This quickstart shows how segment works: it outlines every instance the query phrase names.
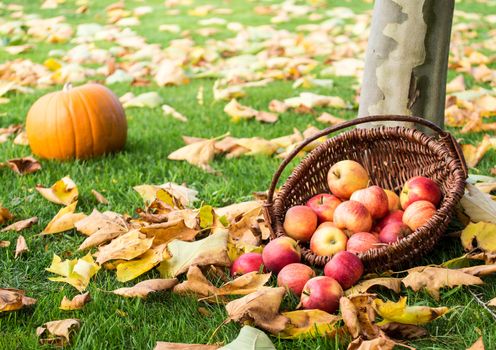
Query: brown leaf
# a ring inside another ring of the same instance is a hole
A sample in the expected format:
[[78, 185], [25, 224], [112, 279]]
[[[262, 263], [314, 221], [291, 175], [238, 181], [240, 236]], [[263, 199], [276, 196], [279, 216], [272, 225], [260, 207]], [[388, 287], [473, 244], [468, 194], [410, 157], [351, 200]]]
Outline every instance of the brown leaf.
[[168, 243], [175, 239], [178, 239], [184, 241], [193, 241], [200, 230], [191, 228], [186, 225], [184, 219], [178, 219], [176, 220], [170, 221], [162, 223], [154, 224], [140, 228], [140, 232], [144, 233], [149, 238], [154, 238], [154, 245], [159, 245], [164, 243]]
[[267, 287], [263, 287], [256, 292], [247, 295], [239, 299], [231, 301], [226, 305], [226, 309], [229, 316], [227, 321], [235, 321], [243, 323], [247, 321], [253, 322], [257, 326], [274, 334], [281, 332], [285, 329], [289, 319], [279, 314], [279, 308], [286, 289], [282, 287], [275, 288]]
[[[36, 333], [39, 338], [40, 336], [40, 343], [45, 344], [53, 344], [57, 345], [62, 346], [70, 342], [70, 335], [72, 331], [80, 327], [80, 321], [77, 319], [65, 319], [63, 320], [52, 321], [46, 323], [42, 326], [37, 328]], [[41, 338], [45, 335], [45, 338]]]
[[406, 277], [401, 282], [407, 287], [411, 287], [415, 292], [425, 288], [427, 291], [434, 299], [439, 300], [440, 294], [440, 289], [446, 287], [453, 287], [461, 285], [476, 285], [483, 284], [483, 282], [480, 278], [469, 274], [459, 270], [448, 269], [436, 267], [425, 267], [424, 269], [415, 271], [410, 271]]
[[209, 163], [214, 159], [215, 153], [215, 143], [216, 139], [207, 139], [209, 140], [201, 141], [187, 145], [169, 154], [168, 159], [173, 160], [184, 160], [191, 164], [196, 166], [207, 172], [214, 172], [214, 170], [210, 167]]
[[152, 245], [154, 239], [147, 239], [146, 235], [142, 234], [137, 230], [133, 230], [120, 236], [104, 246], [99, 247], [98, 252], [94, 254], [97, 256], [96, 262], [100, 265], [110, 260], [122, 259], [125, 260], [130, 260], [135, 258], [146, 252]]
[[26, 242], [24, 237], [21, 235], [20, 235], [17, 240], [16, 244], [15, 257], [16, 258], [28, 251], [29, 251], [29, 249]]
[[461, 74], [457, 76], [446, 85], [446, 93], [449, 94], [456, 92], [460, 92], [465, 90], [465, 83], [463, 75], [461, 75]]
[[1, 232], [13, 231], [20, 232], [20, 231], [30, 227], [38, 222], [38, 217], [34, 217], [27, 219], [18, 221], [4, 228], [0, 231]]
[[485, 350], [484, 344], [483, 341], [483, 337], [481, 336], [471, 347], [466, 350]]
[[152, 279], [143, 281], [137, 284], [132, 287], [120, 288], [112, 292], [115, 294], [120, 295], [126, 297], [132, 297], [145, 298], [151, 293], [167, 290], [175, 286], [179, 282], [175, 277], [170, 279]]
[[216, 345], [193, 344], [176, 343], [164, 342], [157, 342], [156, 346], [153, 350], [215, 350], [220, 348], [220, 346]]
[[392, 322], [380, 326], [380, 329], [384, 332], [390, 337], [394, 339], [414, 339], [424, 337], [428, 335], [428, 331], [424, 328], [419, 326], [409, 324], [405, 324]]
[[9, 242], [11, 241], [2, 241], [4, 240], [0, 241], [0, 248], [4, 248], [9, 247], [11, 243]]
[[496, 307], [496, 298], [494, 298], [490, 300], [487, 305], [490, 306]]
[[98, 210], [94, 209], [91, 215], [75, 223], [76, 230], [88, 236], [78, 249], [79, 250], [85, 250], [99, 245], [122, 235], [129, 231], [126, 221], [120, 214], [109, 212], [100, 213]]
[[0, 312], [15, 311], [22, 309], [24, 307], [32, 306], [36, 303], [36, 299], [31, 298], [25, 296], [25, 291], [16, 289], [8, 289], [0, 288]]
[[401, 278], [380, 277], [377, 278], [366, 280], [356, 285], [345, 291], [345, 295], [350, 296], [348, 295], [360, 294], [368, 292], [370, 289], [375, 287], [380, 286], [387, 288], [394, 291], [394, 292], [399, 293], [401, 289]]
[[68, 311], [71, 310], [78, 310], [83, 308], [85, 304], [87, 304], [91, 299], [89, 292], [85, 292], [87, 293], [77, 295], [71, 300], [69, 300], [65, 295], [63, 298], [60, 305], [59, 309]]
[[322, 123], [326, 123], [332, 125], [336, 125], [346, 121], [346, 119], [339, 118], [332, 115], [326, 112], [323, 112], [316, 120]]
[[15, 125], [9, 125], [9, 126], [5, 128], [0, 128], [0, 144], [5, 142], [8, 140], [9, 136], [14, 134], [17, 133], [22, 130], [22, 125], [19, 124]]
[[0, 225], [13, 219], [14, 216], [12, 215], [8, 209], [3, 207], [0, 202]]
[[46, 235], [58, 233], [66, 231], [74, 228], [76, 223], [87, 216], [83, 213], [75, 213], [77, 202], [76, 201], [71, 204], [65, 207], [60, 209], [59, 211], [54, 217], [47, 225], [44, 229], [39, 235]]
[[496, 273], [496, 264], [491, 264], [489, 265], [478, 265], [459, 269], [459, 270], [471, 275], [476, 276], [484, 276]]
[[477, 165], [483, 157], [492, 147], [491, 139], [489, 135], [485, 134], [481, 142], [476, 146], [470, 144], [466, 144], [462, 145], [463, 153], [465, 157], [467, 165], [470, 167], [476, 167]]
[[17, 158], [8, 160], [6, 164], [11, 170], [20, 175], [23, 175], [33, 173], [41, 169], [41, 165], [35, 158], [31, 157], [26, 157], [22, 158]]
[[98, 203], [108, 205], [109, 203], [107, 199], [99, 192], [93, 189], [92, 188], [91, 192], [97, 201]]
[[330, 314], [321, 310], [315, 309], [309, 310], [299, 310], [281, 313], [281, 314], [289, 319], [285, 329], [280, 333], [275, 335], [283, 339], [290, 339], [313, 338], [320, 336], [332, 337], [337, 334], [336, 324], [342, 319], [339, 316]]
[[377, 337], [380, 332], [378, 326], [374, 324], [375, 316], [375, 312], [372, 305], [374, 294], [360, 294], [348, 297], [342, 297], [340, 300], [340, 308], [343, 320], [350, 334], [355, 338], [359, 336], [363, 336], [367, 339], [371, 339]]
[[365, 340], [361, 338], [358, 338], [351, 342], [346, 350], [393, 350], [397, 346], [401, 346], [406, 347], [410, 349], [415, 349], [413, 348], [396, 342], [382, 335], [381, 337], [375, 338], [371, 340]]

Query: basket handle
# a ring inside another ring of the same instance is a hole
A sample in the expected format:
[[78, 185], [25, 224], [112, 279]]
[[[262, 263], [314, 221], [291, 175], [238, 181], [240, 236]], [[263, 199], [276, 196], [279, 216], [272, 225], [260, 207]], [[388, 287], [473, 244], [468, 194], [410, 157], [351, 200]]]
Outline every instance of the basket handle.
[[312, 142], [322, 137], [349, 127], [371, 122], [386, 121], [394, 121], [411, 122], [425, 126], [434, 131], [442, 138], [447, 139], [449, 145], [456, 153], [457, 158], [460, 160], [465, 177], [468, 175], [468, 169], [461, 148], [455, 139], [450, 133], [445, 131], [433, 123], [423, 118], [412, 116], [390, 115], [380, 115], [376, 116], [372, 116], [362, 117], [347, 121], [327, 128], [304, 140], [283, 160], [273, 177], [268, 193], [267, 199], [264, 205], [268, 210], [273, 204], [273, 198], [276, 187], [282, 173], [286, 167], [302, 149]]

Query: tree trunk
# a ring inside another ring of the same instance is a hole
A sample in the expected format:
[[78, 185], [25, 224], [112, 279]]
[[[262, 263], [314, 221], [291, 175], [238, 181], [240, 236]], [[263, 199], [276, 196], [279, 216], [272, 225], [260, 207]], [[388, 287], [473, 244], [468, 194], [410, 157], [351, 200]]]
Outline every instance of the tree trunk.
[[[385, 114], [416, 115], [429, 120], [443, 128], [444, 116], [446, 81], [451, 28], [454, 9], [454, 0], [375, 0], [371, 30], [366, 54], [365, 69], [362, 84], [358, 116]], [[365, 125], [370, 127], [375, 125]]]

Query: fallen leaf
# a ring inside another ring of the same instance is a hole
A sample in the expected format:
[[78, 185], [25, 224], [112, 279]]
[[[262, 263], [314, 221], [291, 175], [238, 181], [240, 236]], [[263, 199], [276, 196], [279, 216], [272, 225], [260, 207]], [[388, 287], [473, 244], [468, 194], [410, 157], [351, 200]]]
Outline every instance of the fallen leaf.
[[94, 254], [97, 257], [96, 262], [100, 265], [108, 261], [120, 259], [125, 260], [131, 260], [143, 254], [152, 246], [153, 238], [149, 239], [143, 234], [138, 231], [140, 230], [133, 230], [114, 239], [108, 244], [104, 246], [100, 246], [97, 253]]
[[38, 217], [34, 217], [27, 219], [18, 221], [2, 229], [0, 232], [14, 231], [19, 232], [30, 227], [38, 222]]
[[326, 123], [332, 125], [336, 125], [346, 121], [346, 119], [339, 118], [332, 115], [326, 112], [323, 112], [316, 120], [322, 123]]
[[38, 185], [36, 186], [36, 190], [44, 197], [48, 200], [54, 203], [68, 206], [69, 205], [77, 200], [78, 196], [78, 189], [76, 184], [68, 177], [64, 177], [49, 188], [45, 188]]
[[281, 287], [276, 288], [266, 287], [262, 287], [257, 291], [247, 295], [239, 299], [233, 300], [226, 305], [226, 309], [228, 314], [228, 321], [235, 321], [243, 323], [248, 321], [253, 323], [257, 326], [274, 334], [280, 333], [285, 329], [289, 319], [279, 313], [280, 304], [285, 293], [285, 288]]
[[374, 309], [372, 305], [373, 301], [373, 294], [360, 294], [347, 297], [340, 297], [340, 308], [343, 321], [350, 334], [353, 338], [357, 338], [359, 336], [363, 336], [368, 339], [376, 338], [380, 334], [380, 330], [374, 322], [376, 317]]
[[214, 223], [215, 213], [212, 206], [208, 205], [203, 205], [200, 209], [198, 215], [200, 228], [204, 229], [212, 227]]
[[375, 299], [373, 303], [374, 308], [376, 311], [383, 319], [378, 325], [383, 325], [392, 322], [400, 323], [404, 324], [421, 325], [428, 323], [443, 315], [449, 311], [449, 308], [445, 307], [432, 308], [427, 306], [407, 306], [407, 297], [401, 297], [398, 302], [390, 301], [385, 302], [380, 299]]
[[484, 344], [483, 341], [483, 337], [481, 336], [471, 347], [466, 350], [485, 350]]
[[169, 182], [162, 185], [141, 185], [133, 187], [134, 190], [140, 194], [144, 201], [146, 206], [152, 202], [157, 199], [157, 193], [160, 189], [166, 191], [169, 195], [173, 197], [175, 203], [179, 203], [183, 207], [188, 207], [198, 200], [197, 195], [198, 195], [198, 191], [189, 188], [183, 185], [179, 185], [171, 182]]
[[[496, 223], [486, 222], [481, 221], [477, 223], [469, 223], [461, 233], [461, 242], [463, 247], [467, 250], [473, 251], [471, 250], [477, 249], [485, 253], [490, 257], [496, 254]], [[490, 259], [486, 259], [488, 263], [494, 263]]]
[[138, 108], [156, 108], [163, 104], [163, 98], [156, 92], [149, 92], [143, 93], [137, 96], [131, 93], [125, 95], [120, 98], [124, 108], [129, 108], [133, 107]]
[[222, 350], [274, 350], [276, 349], [270, 339], [265, 333], [260, 330], [247, 325], [246, 325], [241, 328], [239, 335], [230, 343], [219, 349]]
[[281, 332], [274, 335], [282, 339], [297, 339], [308, 338], [325, 337], [323, 336], [331, 337], [335, 335], [337, 331], [336, 324], [342, 319], [339, 316], [330, 314], [321, 310], [316, 309], [314, 310], [300, 310], [282, 313], [282, 316], [287, 317], [290, 321], [286, 324], [286, 328]]
[[462, 145], [462, 150], [468, 167], [476, 167], [485, 154], [492, 148], [491, 138], [486, 134], [480, 144], [476, 146], [470, 144], [466, 144]]
[[25, 296], [25, 291], [16, 289], [8, 289], [0, 288], [0, 313], [10, 311], [16, 311], [26, 307], [32, 306], [36, 303], [36, 299], [31, 298]]
[[[19, 132], [15, 138], [14, 137], [13, 143], [17, 145], [28, 146], [29, 144], [26, 131], [22, 131], [20, 132]], [[40, 167], [41, 169], [41, 166]]]
[[66, 260], [62, 261], [60, 257], [54, 254], [52, 262], [49, 268], [45, 270], [61, 276], [63, 277], [50, 277], [49, 280], [57, 282], [64, 282], [73, 286], [81, 292], [86, 289], [92, 277], [100, 270], [100, 266], [95, 263], [90, 253], [80, 259]]
[[178, 240], [174, 240], [168, 244], [167, 249], [172, 257], [162, 262], [158, 268], [162, 277], [175, 277], [187, 271], [191, 265], [195, 265], [202, 266], [207, 265], [226, 266], [230, 266], [231, 262], [227, 254], [227, 240], [228, 236], [227, 232], [217, 232], [203, 239], [193, 242], [186, 242]]
[[15, 258], [17, 258], [21, 255], [28, 251], [29, 251], [29, 249], [26, 242], [24, 237], [21, 235], [19, 235], [19, 236], [16, 243]]
[[415, 339], [427, 336], [429, 332], [424, 328], [415, 325], [398, 323], [394, 322], [390, 322], [381, 326], [380, 329], [390, 337], [394, 339]]
[[183, 122], [188, 122], [188, 119], [184, 115], [180, 113], [170, 106], [168, 105], [162, 105], [162, 109], [165, 116], [169, 116], [173, 117], [173, 118]]
[[493, 306], [496, 307], [496, 298], [494, 298], [490, 300], [487, 305], [489, 306]]
[[285, 99], [284, 102], [286, 105], [292, 108], [297, 108], [302, 106], [307, 108], [322, 107], [330, 107], [343, 109], [348, 108], [348, 104], [341, 98], [337, 96], [326, 96], [308, 92], [302, 92], [299, 96]]
[[465, 91], [466, 87], [465, 88], [465, 83], [463, 75], [459, 75], [452, 79], [446, 86], [446, 93], [449, 94], [451, 93]]
[[101, 204], [108, 205], [109, 203], [107, 199], [100, 193], [97, 191], [93, 189], [92, 188], [91, 192], [97, 201], [97, 202]]
[[466, 192], [460, 201], [460, 205], [461, 204], [466, 214], [470, 217], [471, 221], [477, 222], [482, 221], [488, 222], [496, 224], [496, 202], [492, 200], [491, 196], [482, 192], [475, 186], [471, 184], [466, 184]]
[[235, 143], [240, 146], [248, 149], [247, 155], [265, 155], [269, 156], [273, 154], [278, 150], [278, 146], [270, 141], [259, 137], [254, 137], [250, 138], [244, 138], [234, 139]]
[[4, 208], [0, 203], [0, 224], [2, 224], [9, 221], [13, 219], [14, 216], [13, 216], [7, 208]]
[[118, 282], [126, 282], [131, 280], [147, 272], [164, 260], [164, 258], [169, 258], [165, 249], [167, 245], [163, 244], [158, 246], [151, 248], [143, 254], [137, 258], [133, 260], [119, 263], [116, 268], [117, 272], [116, 273]]
[[4, 240], [0, 241], [0, 248], [4, 248], [9, 247], [11, 243], [9, 242], [11, 241], [2, 241]]
[[140, 232], [144, 233], [149, 238], [154, 238], [154, 245], [159, 245], [164, 243], [168, 243], [176, 239], [183, 241], [193, 241], [196, 236], [201, 230], [191, 228], [187, 226], [184, 219], [178, 219], [176, 220], [171, 220], [163, 223], [153, 224], [140, 228]]
[[151, 293], [167, 290], [175, 286], [179, 282], [175, 277], [170, 279], [152, 279], [143, 281], [137, 284], [132, 287], [120, 288], [112, 292], [115, 294], [120, 295], [126, 297], [132, 297], [145, 298]]
[[209, 164], [214, 158], [215, 154], [215, 139], [208, 139], [208, 140], [196, 142], [185, 146], [169, 154], [168, 159], [173, 160], [184, 160], [191, 164], [196, 166], [208, 172], [213, 172], [213, 170]]
[[218, 290], [203, 274], [197, 266], [193, 265], [189, 267], [188, 272], [186, 277], [187, 279], [183, 282], [174, 287], [174, 293], [180, 294], [184, 294], [195, 295], [198, 297], [207, 297], [215, 294]]
[[33, 173], [41, 169], [41, 165], [35, 158], [31, 157], [26, 157], [22, 158], [9, 159], [6, 163], [9, 168], [17, 174], [22, 175]]
[[380, 286], [387, 288], [394, 291], [395, 293], [399, 293], [401, 289], [401, 278], [381, 277], [377, 278], [366, 280], [359, 283], [344, 292], [346, 296], [357, 294], [367, 293], [370, 289], [375, 287]]
[[73, 310], [78, 310], [83, 308], [85, 304], [87, 304], [91, 299], [89, 292], [86, 292], [86, 293], [75, 296], [72, 300], [69, 300], [65, 295], [63, 298], [60, 305], [59, 309], [68, 311]]
[[[18, 124], [14, 125], [14, 124], [4, 128], [0, 128], [0, 144], [6, 142], [10, 136], [19, 132], [22, 130], [22, 125]], [[0, 85], [0, 96], [1, 96], [5, 93], [11, 90], [11, 89], [15, 83], [11, 82], [10, 81], [6, 87], [1, 84]]]
[[159, 65], [158, 70], [155, 76], [155, 80], [158, 86], [175, 85], [182, 85], [190, 82], [184, 71], [181, 67], [179, 62], [167, 59], [164, 59]]
[[461, 271], [468, 274], [475, 276], [484, 276], [496, 273], [496, 264], [490, 264], [488, 265], [479, 265], [458, 269]]
[[162, 342], [158, 341], [154, 349], [155, 350], [215, 350], [220, 349], [220, 346], [216, 345], [193, 344], [180, 343]]
[[65, 320], [60, 320], [48, 322], [41, 326], [36, 329], [36, 333], [39, 338], [40, 336], [40, 343], [45, 344], [52, 344], [60, 346], [63, 346], [70, 343], [70, 335], [74, 330], [79, 329], [80, 325], [80, 321], [77, 319], [63, 319]]
[[89, 236], [80, 246], [77, 250], [83, 250], [100, 245], [126, 233], [129, 231], [125, 219], [120, 214], [109, 212], [100, 213], [98, 210], [94, 209], [90, 215], [81, 220], [76, 222], [75, 225], [77, 231]]
[[59, 210], [59, 211], [51, 221], [47, 225], [40, 235], [46, 235], [58, 233], [66, 231], [74, 228], [76, 223], [87, 216], [83, 213], [74, 213], [77, 205], [77, 200], [67, 206]]
[[352, 341], [348, 346], [347, 350], [393, 350], [397, 346], [401, 346], [406, 347], [410, 349], [415, 349], [402, 344], [398, 343], [384, 336], [380, 336], [371, 340], [365, 340], [361, 338], [358, 338]]
[[277, 121], [278, 117], [277, 115], [269, 112], [259, 111], [247, 106], [241, 105], [236, 99], [232, 99], [224, 108], [224, 112], [231, 117], [231, 121], [237, 122], [243, 119], [250, 119], [254, 118], [259, 121], [270, 123], [273, 123]]

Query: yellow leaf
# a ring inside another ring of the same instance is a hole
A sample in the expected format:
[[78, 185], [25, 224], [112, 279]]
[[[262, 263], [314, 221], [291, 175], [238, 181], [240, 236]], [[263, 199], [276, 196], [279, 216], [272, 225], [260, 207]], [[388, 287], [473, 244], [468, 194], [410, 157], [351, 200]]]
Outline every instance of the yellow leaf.
[[185, 146], [169, 154], [168, 159], [173, 160], [184, 160], [191, 164], [196, 166], [208, 172], [213, 172], [213, 170], [209, 164], [214, 158], [215, 154], [215, 139], [208, 139], [208, 140], [196, 142]]
[[496, 224], [496, 201], [492, 200], [491, 196], [479, 190], [476, 186], [467, 183], [466, 187], [467, 191], [462, 198], [460, 202], [466, 214], [470, 217], [471, 221], [476, 222], [483, 221], [491, 223]]
[[115, 294], [120, 295], [126, 297], [132, 297], [145, 298], [151, 293], [166, 290], [171, 288], [179, 282], [175, 277], [171, 279], [156, 279], [146, 280], [141, 282], [137, 284], [132, 287], [120, 288], [112, 292]]
[[245, 148], [250, 151], [246, 155], [265, 155], [269, 156], [276, 152], [278, 148], [278, 146], [270, 141], [259, 137], [254, 137], [250, 138], [244, 138], [234, 139], [236, 144]]
[[153, 238], [147, 240], [146, 236], [137, 230], [133, 230], [113, 240], [108, 244], [104, 246], [101, 246], [95, 256], [97, 256], [97, 263], [102, 264], [110, 260], [114, 260], [118, 259], [129, 260], [136, 258], [144, 253], [152, 246]]
[[477, 223], [470, 223], [466, 227], [462, 232], [461, 237], [461, 242], [463, 246], [466, 250], [472, 250], [478, 248], [485, 252], [492, 253], [496, 253], [496, 223], [491, 223], [482, 221]]
[[0, 225], [13, 219], [13, 216], [7, 208], [4, 208], [0, 203]]
[[187, 226], [184, 219], [170, 219], [169, 221], [161, 223], [148, 225], [140, 228], [140, 232], [146, 234], [148, 238], [154, 238], [153, 245], [156, 246], [164, 243], [168, 243], [175, 239], [183, 241], [192, 241], [200, 231], [196, 229], [191, 228]]
[[100, 266], [94, 262], [93, 257], [89, 253], [81, 259], [66, 260], [62, 261], [60, 257], [54, 254], [52, 262], [50, 267], [45, 269], [48, 271], [63, 277], [52, 277], [48, 280], [59, 282], [64, 282], [73, 286], [81, 292], [86, 289], [91, 278], [100, 270]]
[[323, 112], [316, 120], [322, 123], [326, 123], [332, 125], [336, 125], [346, 121], [346, 119], [339, 118], [326, 112]]
[[211, 205], [204, 205], [200, 208], [198, 216], [200, 228], [204, 229], [207, 228], [212, 227], [212, 226], [214, 222], [215, 213]]
[[86, 292], [86, 293], [75, 296], [72, 300], [69, 300], [65, 295], [63, 298], [61, 302], [60, 309], [68, 311], [73, 310], [78, 310], [83, 308], [85, 304], [89, 302], [91, 299], [89, 292]]
[[25, 292], [23, 290], [13, 289], [8, 289], [0, 288], [0, 313], [10, 311], [16, 311], [21, 309], [24, 307], [33, 305], [36, 303], [36, 299], [31, 298], [25, 296]]
[[432, 308], [427, 306], [407, 306], [407, 298], [402, 296], [398, 302], [388, 301], [385, 302], [380, 299], [375, 299], [373, 303], [374, 308], [376, 311], [383, 319], [378, 325], [386, 324], [391, 322], [395, 322], [404, 324], [421, 325], [428, 323], [443, 315], [449, 311], [449, 308], [445, 307]]
[[337, 330], [336, 327], [337, 322], [342, 318], [317, 309], [312, 310], [300, 310], [282, 313], [282, 316], [287, 317], [289, 320], [284, 330], [275, 335], [283, 339], [291, 339], [312, 338], [335, 335]]
[[147, 272], [160, 263], [164, 258], [164, 254], [168, 254], [165, 251], [166, 245], [162, 243], [162, 245], [152, 248], [147, 251], [138, 258], [134, 260], [129, 261], [118, 264], [116, 268], [117, 272], [117, 280], [120, 282], [126, 282], [131, 280]]
[[480, 144], [476, 146], [470, 144], [466, 144], [462, 145], [463, 152], [466, 162], [469, 167], [475, 167], [483, 157], [486, 153], [488, 151], [492, 148], [491, 138], [486, 134]]
[[64, 177], [49, 188], [45, 188], [40, 186], [36, 186], [36, 190], [44, 197], [48, 200], [54, 203], [68, 206], [69, 205], [77, 200], [78, 196], [78, 189], [75, 183], [68, 177]]
[[62, 67], [61, 63], [54, 59], [54, 58], [50, 58], [46, 60], [45, 60], [43, 64], [46, 67], [51, 71], [56, 71]]
[[230, 266], [231, 263], [227, 254], [227, 240], [228, 236], [227, 232], [217, 232], [201, 240], [193, 242], [186, 242], [178, 240], [174, 240], [168, 244], [167, 249], [172, 257], [162, 262], [158, 269], [163, 277], [175, 277], [187, 271], [191, 265], [195, 265], [202, 266], [207, 265], [226, 266]]
[[74, 228], [76, 223], [87, 216], [83, 213], [74, 213], [75, 209], [76, 209], [77, 201], [59, 210], [55, 217], [50, 221], [40, 235], [45, 235], [63, 232]]

